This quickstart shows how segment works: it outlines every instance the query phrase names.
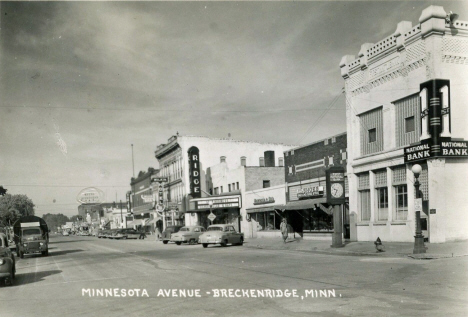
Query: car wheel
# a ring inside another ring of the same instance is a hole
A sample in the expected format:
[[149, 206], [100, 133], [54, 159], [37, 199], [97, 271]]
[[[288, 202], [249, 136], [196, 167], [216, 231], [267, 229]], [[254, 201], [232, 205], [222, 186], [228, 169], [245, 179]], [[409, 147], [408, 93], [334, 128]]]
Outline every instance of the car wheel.
[[240, 246], [244, 245], [243, 244], [243, 238], [240, 238], [240, 242], [237, 244]]
[[225, 241], [221, 242], [221, 246], [224, 247], [226, 247], [228, 242], [228, 240], [223, 240]]
[[13, 286], [13, 274], [14, 273], [10, 272], [10, 276], [5, 279], [5, 285], [8, 286]]
[[167, 244], [169, 242], [167, 240], [163, 240], [163, 244]]
[[191, 239], [189, 242], [189, 244], [192, 244], [190, 245], [195, 244], [196, 244], [196, 243], [195, 239]]
[[203, 248], [207, 248], [208, 246], [208, 244], [206, 243], [201, 244], [203, 245]]
[[176, 242], [177, 245], [181, 245], [183, 243], [179, 241]]

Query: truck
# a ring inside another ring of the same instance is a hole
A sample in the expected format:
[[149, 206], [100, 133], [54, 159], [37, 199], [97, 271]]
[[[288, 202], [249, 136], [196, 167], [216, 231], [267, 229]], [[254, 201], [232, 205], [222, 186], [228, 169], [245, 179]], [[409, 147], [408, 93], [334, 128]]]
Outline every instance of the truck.
[[48, 255], [49, 232], [48, 227], [44, 219], [36, 216], [23, 216], [14, 223], [13, 228], [17, 255], [23, 259], [25, 254], [41, 253], [44, 257]]

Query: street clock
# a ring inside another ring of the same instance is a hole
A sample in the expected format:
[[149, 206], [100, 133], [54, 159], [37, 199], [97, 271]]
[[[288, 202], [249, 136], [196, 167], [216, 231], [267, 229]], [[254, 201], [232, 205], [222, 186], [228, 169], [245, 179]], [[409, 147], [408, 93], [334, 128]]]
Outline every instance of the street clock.
[[326, 170], [326, 183], [327, 203], [331, 205], [339, 205], [345, 203], [345, 172], [343, 167], [331, 167]]

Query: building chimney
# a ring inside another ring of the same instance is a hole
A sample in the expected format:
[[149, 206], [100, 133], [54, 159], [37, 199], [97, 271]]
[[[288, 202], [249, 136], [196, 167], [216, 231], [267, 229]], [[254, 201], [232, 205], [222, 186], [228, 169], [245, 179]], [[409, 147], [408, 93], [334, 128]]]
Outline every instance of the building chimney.
[[264, 157], [265, 167], [275, 167], [275, 152], [273, 151], [265, 151], [264, 153]]

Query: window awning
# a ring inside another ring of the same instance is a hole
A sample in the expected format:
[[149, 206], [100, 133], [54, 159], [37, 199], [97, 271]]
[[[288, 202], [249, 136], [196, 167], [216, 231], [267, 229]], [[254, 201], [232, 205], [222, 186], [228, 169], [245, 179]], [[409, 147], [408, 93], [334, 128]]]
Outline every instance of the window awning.
[[284, 207], [279, 206], [275, 206], [275, 209], [294, 210], [310, 209], [321, 208], [320, 205], [326, 203], [326, 197], [320, 197], [322, 198], [309, 199], [294, 201], [289, 202], [285, 205], [281, 205]]

